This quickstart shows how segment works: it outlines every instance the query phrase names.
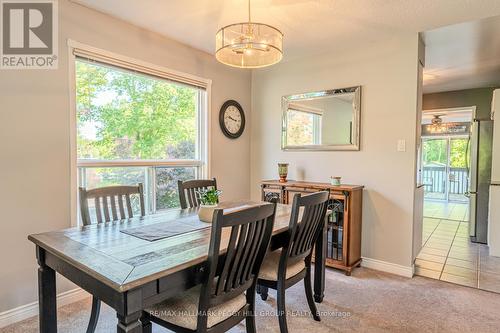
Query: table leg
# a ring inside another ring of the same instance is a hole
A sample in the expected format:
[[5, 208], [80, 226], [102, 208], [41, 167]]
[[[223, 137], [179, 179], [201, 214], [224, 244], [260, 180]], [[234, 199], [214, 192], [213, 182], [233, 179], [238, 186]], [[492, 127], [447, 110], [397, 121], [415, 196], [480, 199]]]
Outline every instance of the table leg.
[[142, 313], [141, 311], [125, 316], [117, 315], [118, 319], [117, 329], [117, 333], [143, 333], [142, 324], [140, 320]]
[[327, 222], [325, 218], [323, 229], [320, 235], [317, 239], [315, 246], [315, 250], [314, 283], [314, 298], [317, 303], [321, 303], [324, 297], [325, 281], [325, 263], [326, 259], [327, 231]]
[[56, 292], [56, 282], [55, 271], [45, 264], [45, 251], [37, 246], [37, 258], [39, 266], [38, 271], [38, 283], [39, 305], [39, 329], [40, 333], [57, 333], [57, 315]]

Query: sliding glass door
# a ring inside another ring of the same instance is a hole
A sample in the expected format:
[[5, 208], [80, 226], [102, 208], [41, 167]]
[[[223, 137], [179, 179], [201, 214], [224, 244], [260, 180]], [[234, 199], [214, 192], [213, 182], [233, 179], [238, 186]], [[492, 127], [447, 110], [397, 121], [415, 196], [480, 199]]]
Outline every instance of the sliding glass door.
[[466, 202], [467, 198], [465, 197], [468, 187], [468, 176], [469, 172], [467, 166], [468, 145], [469, 141], [467, 137], [440, 137], [438, 138], [423, 138], [422, 145], [422, 179], [425, 186], [425, 198], [437, 200]]

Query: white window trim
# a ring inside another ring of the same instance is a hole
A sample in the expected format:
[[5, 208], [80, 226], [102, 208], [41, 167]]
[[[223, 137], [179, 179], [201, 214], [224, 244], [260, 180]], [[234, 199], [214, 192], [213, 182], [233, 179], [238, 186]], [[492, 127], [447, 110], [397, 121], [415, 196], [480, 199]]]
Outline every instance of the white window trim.
[[[202, 113], [200, 119], [198, 119], [199, 125], [204, 124], [204, 126], [199, 126], [202, 132], [199, 137], [202, 142], [204, 155], [199, 158], [206, 163], [195, 160], [158, 160], [150, 161], [118, 160], [112, 162], [113, 166], [122, 166], [124, 165], [145, 166], [147, 161], [147, 166], [194, 166], [198, 167], [203, 164], [202, 173], [202, 177], [211, 178], [211, 90], [212, 80], [181, 72], [133, 58], [125, 56], [101, 49], [69, 39], [68, 40], [68, 73], [69, 77], [70, 143], [70, 184], [71, 186], [70, 197], [71, 226], [78, 226], [78, 166], [104, 166], [104, 161], [96, 160], [77, 161], [77, 140], [76, 83], [75, 63], [76, 59], [75, 51], [88, 54], [100, 59], [107, 59], [111, 65], [113, 61], [117, 65], [137, 66], [138, 70], [142, 71], [146, 73], [167, 79], [194, 85], [205, 89], [205, 98], [201, 98], [199, 105], [206, 105], [206, 114]], [[106, 160], [105, 165], [110, 167], [110, 163]], [[203, 143], [202, 138], [206, 138]]]

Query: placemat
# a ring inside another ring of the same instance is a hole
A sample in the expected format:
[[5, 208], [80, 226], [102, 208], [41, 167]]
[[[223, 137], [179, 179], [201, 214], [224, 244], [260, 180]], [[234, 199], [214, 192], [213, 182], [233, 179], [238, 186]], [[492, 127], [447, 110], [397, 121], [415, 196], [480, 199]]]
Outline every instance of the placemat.
[[[120, 232], [148, 241], [154, 241], [182, 234], [211, 227], [211, 223], [207, 223], [200, 221], [198, 215], [196, 214], [189, 216], [183, 217], [173, 220], [151, 224], [133, 228], [120, 230]], [[252, 207], [254, 204], [239, 203], [231, 202], [227, 202], [218, 204], [218, 208], [222, 208], [225, 214], [229, 214], [236, 211]]]
[[128, 229], [120, 230], [120, 232], [142, 239], [148, 241], [154, 241], [178, 235], [202, 229], [210, 228], [212, 224], [201, 222], [196, 214], [195, 216], [191, 216], [169, 221], [152, 224]]

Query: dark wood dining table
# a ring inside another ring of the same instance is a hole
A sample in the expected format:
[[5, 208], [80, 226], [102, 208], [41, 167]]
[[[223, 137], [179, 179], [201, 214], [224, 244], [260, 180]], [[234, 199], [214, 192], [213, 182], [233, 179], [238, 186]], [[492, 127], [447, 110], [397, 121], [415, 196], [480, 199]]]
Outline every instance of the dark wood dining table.
[[[63, 230], [30, 235], [28, 239], [36, 244], [36, 255], [38, 263], [39, 315], [40, 333], [57, 333], [56, 272], [60, 274], [114, 309], [118, 317], [117, 332], [142, 332], [140, 319], [143, 309], [180, 293], [200, 283], [204, 273], [204, 264], [207, 258], [210, 235], [210, 225], [197, 220], [197, 209], [181, 209], [119, 221], [71, 228]], [[154, 241], [145, 240], [126, 233], [135, 228], [146, 228], [153, 225], [167, 224], [172, 229], [187, 220], [200, 222], [200, 228], [187, 232]], [[323, 301], [325, 282], [326, 222], [322, 234], [315, 243], [314, 296], [317, 303]], [[270, 249], [276, 249], [280, 247], [287, 231], [291, 212], [291, 206], [278, 204]], [[245, 201], [228, 204], [235, 207], [265, 204], [262, 202]]]

